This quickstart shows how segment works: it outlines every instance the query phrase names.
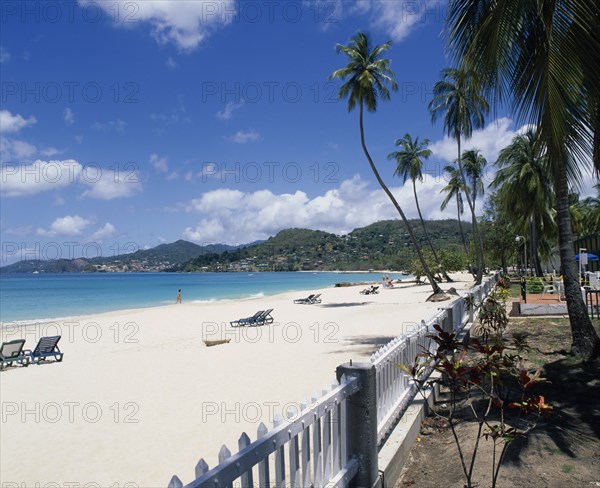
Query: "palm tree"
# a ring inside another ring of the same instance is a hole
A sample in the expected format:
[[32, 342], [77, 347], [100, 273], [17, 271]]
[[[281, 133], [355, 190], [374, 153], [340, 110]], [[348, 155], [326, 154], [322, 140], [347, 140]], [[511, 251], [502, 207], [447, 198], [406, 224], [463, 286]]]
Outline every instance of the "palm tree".
[[359, 110], [359, 125], [362, 148], [369, 164], [379, 184], [393, 204], [405, 224], [414, 248], [421, 263], [435, 295], [443, 293], [426, 263], [411, 226], [398, 202], [381, 177], [366, 147], [363, 120], [364, 107], [370, 112], [376, 112], [378, 99], [387, 100], [391, 99], [388, 84], [393, 90], [397, 90], [397, 85], [394, 79], [394, 74], [390, 68], [390, 60], [380, 57], [391, 45], [391, 41], [375, 46], [371, 51], [370, 38], [365, 34], [359, 31], [347, 45], [337, 44], [336, 50], [346, 55], [351, 62], [343, 68], [336, 70], [330, 75], [330, 79], [338, 78], [344, 81], [338, 92], [338, 100], [348, 98], [348, 109], [350, 113], [358, 104]]
[[464, 188], [463, 182], [458, 170], [453, 165], [446, 165], [443, 169], [444, 172], [448, 174], [449, 178], [446, 186], [439, 191], [447, 193], [446, 197], [442, 202], [440, 208], [443, 212], [452, 198], [456, 198], [457, 210], [457, 214], [461, 238], [466, 255], [468, 256], [469, 254], [463, 229], [460, 215], [464, 213], [464, 205], [462, 195]]
[[475, 236], [479, 240], [481, 247], [479, 259], [481, 268], [485, 269], [485, 256], [483, 248], [483, 240], [478, 228], [476, 218], [476, 205], [478, 196], [483, 196], [485, 190], [483, 182], [483, 170], [487, 163], [486, 158], [476, 149], [472, 149], [463, 152], [462, 157], [463, 167], [467, 183], [467, 192], [471, 194], [472, 200], [473, 211], [472, 215], [473, 219], [473, 228], [476, 229]]
[[462, 69], [447, 68], [442, 71], [442, 80], [435, 83], [433, 90], [434, 97], [428, 106], [432, 116], [432, 122], [436, 121], [439, 116], [444, 112], [444, 127], [447, 134], [456, 140], [458, 148], [458, 162], [459, 172], [465, 188], [465, 194], [472, 217], [474, 238], [476, 242], [476, 252], [478, 264], [476, 283], [480, 285], [483, 275], [483, 243], [478, 231], [474, 205], [466, 182], [466, 178], [461, 157], [461, 137], [470, 138], [472, 134], [473, 128], [481, 128], [484, 124], [484, 117], [489, 109], [488, 103], [479, 93], [473, 72]]
[[447, 27], [450, 49], [454, 58], [460, 65], [477, 73], [484, 89], [496, 103], [509, 102], [518, 119], [536, 127], [548, 159], [548, 172], [552, 179], [555, 193], [560, 255], [573, 342], [571, 350], [587, 359], [600, 355], [600, 340], [592, 325], [581, 295], [577, 267], [575, 261], [569, 207], [570, 185], [580, 185], [582, 177], [581, 169], [593, 160], [596, 171], [600, 173], [600, 158], [590, 158], [594, 153], [600, 128], [598, 109], [600, 97], [600, 77], [597, 73], [600, 65], [600, 15], [598, 3], [587, 0], [506, 0], [498, 3], [485, 0], [449, 0]]
[[600, 183], [594, 186], [597, 192], [595, 197], [590, 196], [581, 201], [580, 207], [581, 207], [583, 220], [582, 225], [584, 234], [591, 234], [598, 231], [600, 228]]
[[469, 182], [471, 183], [469, 191], [471, 192], [473, 205], [474, 209], [475, 209], [478, 196], [483, 196], [485, 192], [485, 187], [483, 183], [483, 171], [488, 162], [478, 149], [472, 149], [463, 152], [462, 158], [465, 174]]
[[534, 264], [537, 276], [543, 276], [538, 250], [541, 229], [554, 229], [553, 207], [551, 203], [554, 198], [551, 183], [547, 175], [547, 159], [541, 150], [537, 135], [532, 128], [523, 134], [515, 136], [510, 145], [501, 151], [495, 165], [499, 168], [491, 184], [492, 188], [499, 189], [499, 200], [505, 212], [509, 216], [521, 233], [529, 235], [531, 258], [530, 262]]
[[407, 133], [402, 139], [397, 139], [395, 145], [403, 148], [399, 151], [394, 151], [388, 155], [388, 159], [396, 161], [397, 166], [394, 172], [394, 176], [398, 176], [402, 178], [404, 184], [410, 178], [412, 182], [414, 196], [419, 217], [426, 239], [431, 250], [435, 261], [444, 278], [449, 282], [453, 281], [447, 274], [444, 269], [432, 243], [424, 222], [420, 208], [416, 188], [416, 181], [423, 181], [422, 169], [424, 160], [428, 159], [433, 152], [427, 147], [430, 142], [427, 138], [420, 143], [418, 137], [413, 140], [411, 135]]

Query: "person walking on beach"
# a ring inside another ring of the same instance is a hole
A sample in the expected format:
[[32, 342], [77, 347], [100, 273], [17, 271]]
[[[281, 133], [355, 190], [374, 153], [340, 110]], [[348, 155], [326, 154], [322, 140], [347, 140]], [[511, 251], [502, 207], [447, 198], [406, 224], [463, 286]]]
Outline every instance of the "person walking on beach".
[[176, 298], [176, 303], [182, 303], [181, 290], [180, 288], [178, 291], [177, 300]]

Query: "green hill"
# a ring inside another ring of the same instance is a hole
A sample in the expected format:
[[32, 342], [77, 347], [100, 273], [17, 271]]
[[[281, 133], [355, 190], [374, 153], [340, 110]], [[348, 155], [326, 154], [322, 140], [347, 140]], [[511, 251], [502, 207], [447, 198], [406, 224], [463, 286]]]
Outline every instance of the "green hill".
[[[36, 260], [27, 260], [0, 268], [2, 273], [19, 273], [46, 272], [50, 273], [81, 272], [210, 271], [274, 271], [329, 270], [408, 269], [415, 255], [403, 224], [395, 219], [375, 223], [341, 236], [321, 231], [295, 228], [283, 230], [268, 240], [239, 247], [234, 247], [221, 244], [202, 246], [183, 240], [113, 257], [100, 257], [91, 259], [55, 260], [42, 261]], [[459, 229], [457, 220], [438, 220], [425, 223], [436, 249], [461, 250]], [[411, 223], [421, 245], [425, 247], [426, 241], [419, 221], [414, 219]], [[471, 230], [471, 225], [464, 222], [463, 226], [469, 239]]]
[[183, 240], [179, 240], [173, 243], [160, 245], [147, 250], [141, 250], [128, 254], [123, 254], [113, 257], [99, 257], [88, 259], [81, 258], [69, 260], [65, 259], [55, 260], [25, 260], [0, 268], [0, 272], [7, 273], [26, 273], [39, 272], [54, 273], [77, 272], [102, 272], [125, 271], [163, 271], [179, 265], [199, 256], [208, 253], [221, 252], [236, 248], [222, 244], [202, 246]]
[[[172, 269], [174, 271], [262, 271], [334, 270], [407, 269], [415, 255], [404, 226], [400, 221], [391, 220], [378, 222], [363, 228], [356, 229], [347, 235], [339, 236], [325, 232], [303, 229], [287, 229], [257, 245], [218, 253], [207, 253]], [[428, 231], [436, 248], [450, 250], [460, 250], [460, 231], [456, 220], [427, 221]], [[423, 246], [427, 243], [419, 220], [411, 222], [417, 238]], [[468, 224], [463, 224], [468, 236], [472, 227]]]

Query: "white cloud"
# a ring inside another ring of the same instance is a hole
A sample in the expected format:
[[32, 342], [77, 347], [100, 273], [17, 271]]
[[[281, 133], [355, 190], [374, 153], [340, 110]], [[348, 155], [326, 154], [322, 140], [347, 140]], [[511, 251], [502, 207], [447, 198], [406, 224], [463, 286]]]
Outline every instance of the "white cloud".
[[2, 161], [21, 161], [30, 159], [37, 153], [37, 147], [25, 141], [2, 136], [0, 136], [0, 157]]
[[172, 108], [170, 114], [160, 113], [153, 113], [150, 115], [150, 119], [156, 122], [159, 122], [167, 125], [180, 124], [187, 124], [191, 123], [191, 118], [186, 114], [187, 110], [185, 105], [183, 96], [179, 95], [177, 98], [177, 105]]
[[346, 16], [360, 17], [361, 21], [368, 22], [371, 31], [384, 34], [394, 41], [398, 42], [404, 39], [415, 29], [428, 22], [438, 23], [444, 20], [445, 16], [444, 8], [446, 3], [435, 0], [355, 0], [351, 2], [343, 2], [339, 0], [317, 0], [316, 4], [311, 0], [311, 10], [320, 13], [320, 18], [325, 28], [337, 24]]
[[3, 165], [0, 169], [0, 193], [2, 196], [13, 197], [32, 195], [46, 191], [60, 189], [66, 187], [75, 182], [78, 181], [82, 168], [78, 162], [73, 160], [55, 161], [44, 161], [38, 160], [31, 164], [17, 165]]
[[92, 234], [91, 239], [93, 241], [100, 241], [115, 234], [116, 233], [116, 229], [111, 223], [107, 223]]
[[261, 136], [259, 132], [253, 129], [246, 131], [239, 131], [233, 135], [226, 138], [228, 141], [239, 144], [244, 144], [250, 142], [254, 142], [260, 140]]
[[[461, 147], [461, 151], [472, 149], [479, 149], [485, 158], [491, 163], [495, 162], [500, 151], [511, 143], [513, 138], [519, 133], [523, 133], [523, 128], [516, 130], [511, 130], [512, 121], [508, 118], [501, 118], [492, 122], [482, 129], [473, 131], [472, 137], [466, 141], [462, 140]], [[457, 145], [456, 141], [448, 136], [433, 143], [428, 147], [432, 150], [433, 155], [441, 158], [448, 162], [457, 160]]]
[[124, 134], [127, 123], [120, 119], [118, 119], [114, 121], [109, 121], [105, 123], [95, 122], [92, 126], [93, 129], [97, 131], [102, 132], [108, 133], [114, 131]]
[[15, 133], [19, 132], [22, 128], [27, 127], [33, 125], [37, 123], [37, 119], [33, 116], [30, 116], [27, 120], [19, 114], [13, 115], [10, 111], [6, 110], [0, 110], [0, 133], [6, 134], [7, 133]]
[[9, 228], [3, 231], [6, 234], [18, 236], [25, 236], [31, 234], [33, 228], [29, 225], [25, 226], [21, 226], [16, 228]]
[[150, 157], [149, 162], [154, 168], [158, 172], [164, 173], [168, 172], [168, 157], [160, 157], [154, 153]]
[[45, 148], [40, 151], [40, 155], [44, 156], [45, 157], [52, 157], [62, 153], [65, 151], [52, 147], [47, 147], [49, 148]]
[[140, 181], [138, 172], [126, 171], [122, 172], [110, 170], [111, 171], [102, 171], [92, 178], [90, 177], [82, 180], [90, 188], [83, 192], [82, 196], [102, 200], [111, 200], [117, 198], [128, 198], [142, 191], [142, 186]]
[[[189, 202], [186, 206], [187, 212], [200, 214], [200, 219], [196, 227], [186, 227], [181, 237], [197, 242], [226, 242], [232, 244], [244, 243], [267, 238], [285, 228], [296, 227], [315, 229], [341, 234], [346, 233], [353, 229], [386, 219], [398, 219], [399, 215], [387, 197], [379, 187], [373, 187], [357, 175], [351, 179], [343, 181], [339, 187], [312, 198], [301, 190], [291, 194], [275, 194], [269, 190], [261, 190], [250, 193], [228, 189], [220, 189], [204, 193], [200, 197]], [[444, 196], [439, 193], [445, 182], [442, 178], [426, 176], [424, 182], [417, 186], [424, 218], [455, 218], [451, 205], [444, 214], [438, 210]], [[408, 218], [418, 218], [411, 185], [392, 187], [392, 191]]]
[[4, 63], [9, 61], [11, 57], [10, 53], [4, 47], [0, 46], [0, 63]]
[[428, 21], [439, 21], [444, 19], [442, 7], [443, 3], [436, 0], [422, 0], [418, 1], [410, 0], [401, 0], [387, 1], [373, 0], [371, 3], [371, 23], [375, 31], [383, 30], [388, 35], [395, 41], [399, 42], [405, 38], [416, 28], [424, 24]]
[[50, 226], [50, 230], [45, 230], [41, 228], [37, 229], [37, 234], [41, 236], [52, 237], [69, 237], [80, 236], [86, 228], [90, 225], [90, 221], [77, 215], [72, 216], [67, 216], [56, 219]]
[[74, 114], [72, 110], [69, 108], [65, 108], [63, 112], [63, 118], [66, 124], [71, 125], [75, 122]]
[[[78, 0], [81, 5], [93, 3], [106, 11], [109, 17], [125, 27], [142, 22], [148, 22], [152, 28], [152, 35], [157, 42], [161, 44], [171, 43], [183, 50], [193, 50], [214, 31], [232, 22], [235, 15], [236, 7], [236, 0], [221, 0], [217, 2], [213, 0], [176, 1], [152, 0], [145, 0], [141, 2], [131, 2], [127, 0], [116, 0], [110, 3], [93, 0]], [[119, 16], [115, 17], [115, 12], [119, 12]]]
[[171, 70], [175, 69], [177, 67], [177, 63], [176, 62], [172, 57], [168, 57], [165, 63], [166, 66]]
[[241, 101], [237, 103], [232, 101], [228, 102], [225, 107], [222, 111], [218, 111], [216, 115], [221, 120], [230, 120], [232, 116], [234, 111], [239, 109], [243, 106], [244, 102], [242, 99]]

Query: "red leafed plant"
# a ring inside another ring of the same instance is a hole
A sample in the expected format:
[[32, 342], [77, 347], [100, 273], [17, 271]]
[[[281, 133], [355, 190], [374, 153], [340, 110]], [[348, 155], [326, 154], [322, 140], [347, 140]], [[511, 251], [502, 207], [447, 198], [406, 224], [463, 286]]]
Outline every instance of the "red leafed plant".
[[[492, 477], [492, 488], [496, 488], [500, 468], [507, 449], [516, 438], [527, 436], [536, 426], [541, 418], [551, 414], [552, 409], [543, 396], [528, 395], [529, 391], [538, 383], [546, 381], [541, 375], [541, 369], [531, 373], [525, 368], [521, 352], [527, 348], [526, 339], [521, 336], [513, 338], [513, 349], [517, 348], [517, 354], [509, 354], [506, 339], [499, 334], [479, 340], [459, 340], [454, 332], [446, 332], [438, 325], [434, 325], [436, 333], [428, 336], [439, 346], [434, 354], [427, 350], [419, 354], [411, 366], [400, 365], [414, 383], [421, 394], [425, 397], [425, 390], [434, 383], [440, 383], [449, 393], [449, 403], [442, 413], [437, 407], [433, 409], [434, 415], [446, 421], [452, 432], [468, 488], [474, 487], [473, 472], [481, 438], [493, 441], [491, 465]], [[471, 453], [466, 452], [465, 440], [459, 437], [457, 429], [457, 411], [465, 407], [479, 427]], [[489, 325], [497, 331], [503, 330], [507, 320], [495, 306]], [[432, 368], [440, 373], [436, 379], [428, 379], [426, 375]], [[493, 320], [498, 320], [500, 324], [493, 324]]]

